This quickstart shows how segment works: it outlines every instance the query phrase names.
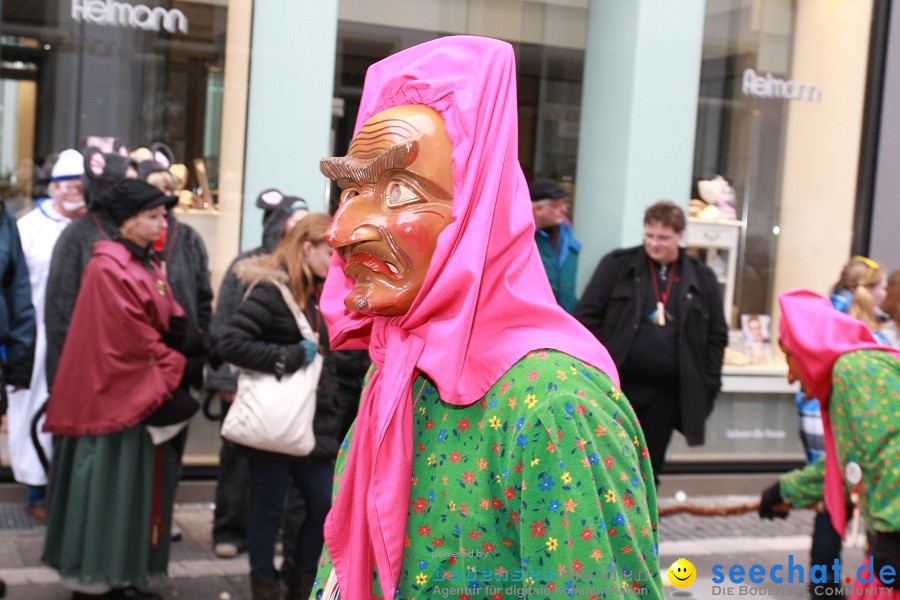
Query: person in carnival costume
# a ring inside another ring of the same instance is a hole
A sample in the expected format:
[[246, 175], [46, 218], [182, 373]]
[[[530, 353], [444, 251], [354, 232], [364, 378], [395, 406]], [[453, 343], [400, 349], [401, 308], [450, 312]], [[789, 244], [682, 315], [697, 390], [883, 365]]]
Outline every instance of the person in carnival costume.
[[658, 598], [663, 595], [658, 566], [657, 504], [650, 464], [639, 425], [619, 386], [615, 366], [603, 346], [555, 302], [534, 241], [534, 223], [526, 181], [519, 166], [514, 53], [509, 43], [459, 35], [432, 41], [395, 54], [368, 69], [353, 141], [346, 156], [322, 159], [321, 170], [342, 189], [340, 205], [325, 240], [336, 249], [321, 301], [333, 348], [368, 348], [373, 362], [355, 425], [345, 441], [336, 464], [335, 503], [325, 523], [325, 547], [313, 591], [326, 599], [427, 598], [446, 592], [469, 598], [582, 589], [628, 590]]
[[48, 396], [45, 368], [46, 340], [44, 322], [44, 309], [48, 276], [53, 249], [59, 236], [72, 220], [85, 215], [86, 207], [81, 179], [84, 171], [82, 154], [73, 149], [62, 150], [52, 169], [49, 187], [49, 198], [42, 199], [37, 207], [17, 221], [31, 286], [31, 299], [35, 309], [36, 332], [33, 369], [29, 388], [17, 390], [9, 395], [9, 435], [10, 461], [16, 481], [27, 485], [27, 507], [30, 514], [41, 523], [46, 523], [46, 491], [48, 480], [47, 473], [52, 452], [52, 435], [40, 432], [41, 419], [40, 415]]
[[167, 568], [178, 457], [177, 436], [198, 407], [183, 390], [187, 361], [177, 349], [187, 332], [176, 324], [184, 321], [184, 311], [178, 304], [150, 246], [166, 226], [167, 206], [176, 201], [145, 182], [126, 178], [115, 184], [105, 195], [110, 219], [119, 226], [114, 239], [98, 241], [86, 268], [48, 404], [44, 429], [61, 439], [58, 450], [42, 561], [58, 570], [64, 586], [73, 591], [72, 600], [158, 600], [160, 595], [135, 588], [146, 584], [148, 574], [164, 574]]
[[794, 507], [811, 506], [824, 500], [835, 530], [843, 537], [846, 533], [848, 499], [856, 506], [850, 537], [855, 537], [860, 515], [866, 524], [867, 565], [860, 576], [871, 581], [856, 580], [857, 594], [882, 598], [896, 598], [897, 576], [900, 571], [900, 506], [896, 501], [900, 478], [895, 467], [900, 461], [900, 431], [895, 425], [900, 417], [897, 400], [900, 395], [900, 350], [879, 344], [866, 324], [834, 309], [830, 301], [808, 290], [798, 290], [781, 295], [780, 343], [787, 359], [790, 381], [798, 381], [807, 396], [818, 398], [821, 405], [825, 444], [825, 456], [807, 467], [786, 473], [762, 493], [759, 512], [762, 518], [786, 517], [786, 503]]

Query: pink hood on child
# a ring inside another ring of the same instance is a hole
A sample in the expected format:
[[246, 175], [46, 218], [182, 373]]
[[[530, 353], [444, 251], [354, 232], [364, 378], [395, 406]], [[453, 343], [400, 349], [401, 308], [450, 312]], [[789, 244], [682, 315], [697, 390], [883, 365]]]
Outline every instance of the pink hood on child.
[[334, 349], [368, 348], [377, 370], [371, 380], [358, 417], [344, 477], [325, 527], [326, 543], [338, 577], [342, 597], [360, 599], [372, 597], [372, 565], [376, 564], [384, 598], [393, 598], [399, 577], [406, 529], [413, 458], [412, 383], [421, 371], [435, 384], [443, 401], [464, 406], [478, 401], [510, 367], [533, 349], [550, 348], [572, 355], [606, 372], [618, 386], [617, 371], [607, 351], [587, 330], [557, 305], [536, 247], [530, 199], [518, 158], [516, 74], [512, 47], [503, 41], [458, 35], [443, 38], [405, 50], [368, 68], [356, 131], [373, 115], [397, 105], [426, 105], [440, 112], [453, 145], [453, 222], [441, 233], [424, 285], [407, 314], [396, 317], [376, 317], [346, 311], [343, 300], [353, 287], [343, 273], [344, 261], [335, 252], [321, 301]]

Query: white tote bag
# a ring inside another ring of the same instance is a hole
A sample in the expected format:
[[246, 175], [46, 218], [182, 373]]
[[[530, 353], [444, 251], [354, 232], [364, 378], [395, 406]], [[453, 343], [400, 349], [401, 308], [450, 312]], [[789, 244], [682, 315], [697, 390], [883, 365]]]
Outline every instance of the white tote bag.
[[[315, 412], [317, 387], [323, 366], [323, 357], [318, 352], [312, 362], [292, 373], [284, 373], [279, 380], [272, 374], [240, 369], [235, 399], [223, 423], [221, 430], [222, 436], [231, 441], [251, 448], [297, 456], [305, 456], [311, 453], [315, 445], [313, 426]], [[312, 330], [306, 318], [296, 303], [290, 291], [282, 282], [268, 280], [278, 287], [297, 324], [303, 338], [318, 341], [318, 336]]]

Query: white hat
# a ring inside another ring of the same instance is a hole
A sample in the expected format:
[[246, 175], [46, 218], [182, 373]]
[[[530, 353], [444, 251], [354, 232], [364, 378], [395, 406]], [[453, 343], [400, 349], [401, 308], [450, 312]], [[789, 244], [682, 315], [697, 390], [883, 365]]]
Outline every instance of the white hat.
[[80, 178], [84, 172], [84, 160], [82, 154], [73, 149], [66, 149], [60, 153], [57, 161], [54, 165], [51, 174], [51, 181], [54, 182]]

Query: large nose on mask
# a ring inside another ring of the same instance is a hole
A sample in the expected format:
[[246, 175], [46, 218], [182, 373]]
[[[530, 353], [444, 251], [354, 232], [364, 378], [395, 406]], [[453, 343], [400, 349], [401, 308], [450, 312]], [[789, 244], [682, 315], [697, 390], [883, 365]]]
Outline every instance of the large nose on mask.
[[339, 207], [330, 226], [326, 231], [324, 237], [325, 242], [331, 247], [337, 249], [356, 243], [378, 239], [377, 232], [374, 227], [378, 218], [377, 210], [371, 198], [371, 192], [364, 192], [342, 203]]

